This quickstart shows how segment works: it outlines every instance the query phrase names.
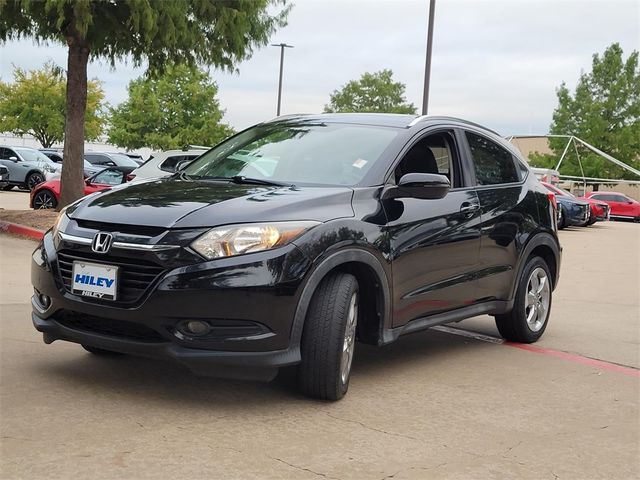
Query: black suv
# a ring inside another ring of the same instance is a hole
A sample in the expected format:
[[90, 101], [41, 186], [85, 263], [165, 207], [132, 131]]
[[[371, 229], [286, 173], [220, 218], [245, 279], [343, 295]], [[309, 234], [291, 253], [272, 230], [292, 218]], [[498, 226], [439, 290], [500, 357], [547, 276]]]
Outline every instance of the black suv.
[[347, 392], [355, 341], [384, 346], [404, 334], [482, 314], [494, 315], [500, 333], [511, 341], [535, 342], [545, 330], [550, 311], [552, 291], [558, 282], [561, 252], [556, 233], [556, 211], [547, 193], [515, 149], [496, 134], [477, 125], [452, 118], [373, 114], [327, 114], [283, 117], [247, 129], [216, 146], [171, 177], [121, 186], [86, 197], [65, 209], [32, 256], [33, 322], [48, 344], [58, 339], [76, 342], [92, 353], [114, 352], [173, 358], [197, 372], [220, 376], [269, 380], [284, 366], [298, 365], [300, 387], [309, 396], [338, 400]]

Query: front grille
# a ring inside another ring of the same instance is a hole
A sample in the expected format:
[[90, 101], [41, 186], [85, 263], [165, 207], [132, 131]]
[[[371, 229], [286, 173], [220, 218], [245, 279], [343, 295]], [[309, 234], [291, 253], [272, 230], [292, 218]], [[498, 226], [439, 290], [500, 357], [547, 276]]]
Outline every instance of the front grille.
[[71, 312], [63, 312], [55, 318], [57, 322], [65, 327], [75, 330], [84, 332], [101, 334], [108, 336], [124, 338], [137, 341], [153, 343], [163, 342], [167, 341], [158, 332], [151, 328], [141, 324], [125, 321], [110, 319]]
[[[57, 252], [59, 272], [66, 290], [71, 293], [72, 270], [74, 261], [82, 261], [119, 267], [118, 290], [116, 297], [116, 302], [127, 303], [136, 302], [156, 279], [162, 274], [164, 269], [155, 263], [143, 259], [119, 257], [108, 255], [96, 255], [91, 253], [65, 250]], [[88, 301], [105, 302], [112, 302], [108, 300], [99, 300], [92, 297], [85, 297]]]
[[98, 222], [79, 219], [75, 219], [76, 222], [79, 227], [98, 231], [117, 232], [127, 234], [131, 234], [152, 237], [159, 235], [165, 232], [167, 228], [161, 227], [153, 227], [140, 225], [117, 224]]

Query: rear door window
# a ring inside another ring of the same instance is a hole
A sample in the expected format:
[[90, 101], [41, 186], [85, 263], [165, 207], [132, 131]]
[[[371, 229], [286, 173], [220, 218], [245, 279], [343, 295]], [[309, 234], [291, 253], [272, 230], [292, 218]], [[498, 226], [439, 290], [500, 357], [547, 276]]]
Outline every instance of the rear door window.
[[521, 177], [514, 161], [513, 155], [507, 150], [485, 137], [471, 132], [465, 132], [475, 167], [476, 179], [478, 185], [493, 185], [519, 182]]

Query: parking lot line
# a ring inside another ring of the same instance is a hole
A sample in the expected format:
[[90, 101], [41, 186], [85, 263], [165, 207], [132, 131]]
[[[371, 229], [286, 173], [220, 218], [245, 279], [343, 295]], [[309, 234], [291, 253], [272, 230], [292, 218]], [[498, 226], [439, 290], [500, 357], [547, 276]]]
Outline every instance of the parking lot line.
[[507, 342], [500, 338], [471, 331], [447, 326], [437, 326], [431, 328], [434, 330], [490, 343], [500, 344], [534, 353], [550, 356], [564, 360], [589, 366], [600, 369], [617, 372], [629, 376], [640, 378], [640, 370], [635, 368], [571, 353], [526, 344]]

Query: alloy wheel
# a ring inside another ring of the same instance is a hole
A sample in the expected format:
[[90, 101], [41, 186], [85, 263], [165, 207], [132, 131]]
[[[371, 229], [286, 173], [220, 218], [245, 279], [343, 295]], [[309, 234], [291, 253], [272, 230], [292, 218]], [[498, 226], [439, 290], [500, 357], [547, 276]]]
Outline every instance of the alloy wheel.
[[50, 209], [55, 208], [55, 199], [50, 193], [46, 192], [40, 192], [34, 197], [33, 204], [35, 209]]
[[340, 374], [341, 372], [341, 380], [343, 384], [346, 384], [348, 380], [351, 368], [353, 358], [355, 342], [357, 320], [358, 316], [358, 297], [357, 292], [354, 292], [349, 303], [349, 308], [346, 322], [342, 352]]
[[530, 275], [527, 285], [527, 292], [525, 306], [525, 314], [528, 327], [532, 332], [538, 332], [544, 325], [547, 319], [550, 304], [551, 292], [548, 276], [543, 268], [537, 267]]
[[33, 173], [28, 177], [27, 182], [27, 186], [29, 190], [33, 190], [37, 185], [45, 181], [42, 175], [38, 173]]

